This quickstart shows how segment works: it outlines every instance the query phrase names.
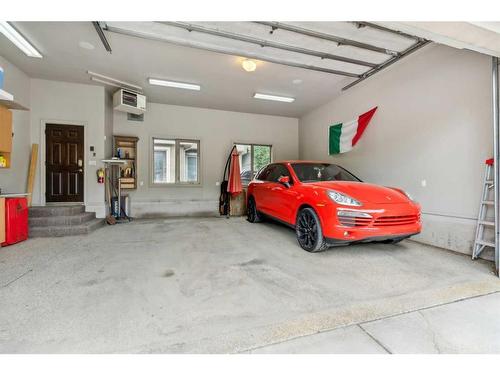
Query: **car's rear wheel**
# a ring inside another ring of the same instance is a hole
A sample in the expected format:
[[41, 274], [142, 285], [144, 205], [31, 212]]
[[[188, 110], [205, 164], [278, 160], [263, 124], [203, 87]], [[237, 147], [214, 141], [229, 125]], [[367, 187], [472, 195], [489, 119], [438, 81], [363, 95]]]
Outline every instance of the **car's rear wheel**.
[[256, 205], [255, 200], [252, 196], [248, 199], [247, 208], [247, 221], [251, 222], [252, 223], [257, 223], [262, 221], [262, 217], [260, 213], [258, 211]]
[[300, 210], [297, 216], [296, 225], [296, 232], [299, 245], [305, 250], [309, 252], [316, 252], [325, 250], [328, 246], [323, 236], [320, 220], [315, 212], [312, 208], [307, 207]]

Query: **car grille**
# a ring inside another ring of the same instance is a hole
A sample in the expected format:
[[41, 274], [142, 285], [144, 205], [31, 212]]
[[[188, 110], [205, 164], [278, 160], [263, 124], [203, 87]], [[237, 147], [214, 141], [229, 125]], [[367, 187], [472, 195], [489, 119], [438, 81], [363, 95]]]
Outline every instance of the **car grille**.
[[339, 216], [339, 221], [341, 225], [351, 227], [357, 227], [366, 226], [370, 224], [372, 220], [372, 218], [354, 217], [350, 217], [346, 216], [346, 217]]
[[392, 226], [407, 225], [416, 223], [419, 219], [419, 215], [405, 215], [401, 216], [383, 216], [378, 218], [374, 221], [373, 226], [382, 227], [388, 226]]

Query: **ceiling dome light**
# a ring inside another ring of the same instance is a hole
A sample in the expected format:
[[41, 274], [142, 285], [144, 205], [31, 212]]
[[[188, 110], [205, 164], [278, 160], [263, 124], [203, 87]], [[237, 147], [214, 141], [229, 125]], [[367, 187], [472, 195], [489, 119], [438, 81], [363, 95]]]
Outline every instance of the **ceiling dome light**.
[[254, 61], [246, 59], [246, 60], [243, 61], [242, 64], [243, 69], [248, 72], [252, 72], [256, 70], [257, 65]]

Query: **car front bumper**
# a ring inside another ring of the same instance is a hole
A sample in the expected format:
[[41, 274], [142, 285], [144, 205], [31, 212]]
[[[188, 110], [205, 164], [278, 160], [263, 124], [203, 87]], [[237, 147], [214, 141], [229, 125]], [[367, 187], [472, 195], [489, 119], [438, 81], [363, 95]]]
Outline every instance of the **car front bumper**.
[[381, 242], [391, 240], [402, 240], [418, 234], [421, 232], [414, 232], [416, 233], [411, 233], [392, 235], [377, 236], [371, 237], [366, 237], [362, 239], [354, 240], [342, 240], [333, 238], [329, 238], [325, 237], [326, 242], [331, 246], [341, 246], [359, 243], [377, 242]]
[[[367, 204], [359, 208], [343, 207], [335, 205], [330, 205], [324, 206], [317, 210], [322, 224], [323, 234], [327, 241], [333, 244], [344, 244], [356, 242], [365, 242], [380, 241], [410, 237], [421, 232], [422, 227], [420, 215], [420, 206], [412, 202], [406, 203], [382, 204]], [[338, 216], [338, 211], [348, 211], [360, 213], [368, 213], [372, 218], [368, 220], [365, 219], [359, 220], [352, 225], [346, 225], [346, 220], [340, 220]]]

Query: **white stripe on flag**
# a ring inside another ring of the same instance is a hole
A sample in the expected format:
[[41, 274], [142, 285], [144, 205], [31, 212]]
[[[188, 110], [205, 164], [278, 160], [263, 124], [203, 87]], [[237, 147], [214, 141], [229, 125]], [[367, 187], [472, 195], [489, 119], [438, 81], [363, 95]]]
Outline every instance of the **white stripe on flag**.
[[358, 124], [358, 119], [351, 121], [344, 124], [342, 126], [340, 141], [340, 151], [341, 153], [349, 151], [353, 148], [352, 145], [352, 141], [357, 132]]

